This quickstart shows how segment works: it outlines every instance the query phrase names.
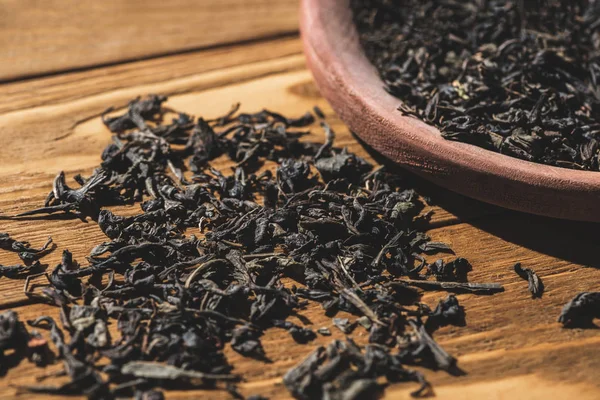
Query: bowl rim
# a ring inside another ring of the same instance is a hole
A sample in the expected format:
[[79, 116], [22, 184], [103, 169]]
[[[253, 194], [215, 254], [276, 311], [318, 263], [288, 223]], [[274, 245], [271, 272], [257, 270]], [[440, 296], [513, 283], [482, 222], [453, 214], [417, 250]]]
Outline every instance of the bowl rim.
[[387, 92], [375, 68], [366, 57], [359, 42], [353, 22], [348, 0], [301, 0], [300, 27], [307, 63], [323, 96], [327, 99], [341, 119], [365, 142], [383, 155], [416, 173], [442, 186], [470, 197], [500, 206], [530, 213], [568, 219], [600, 221], [600, 211], [595, 206], [600, 200], [600, 172], [582, 171], [530, 162], [468, 144], [444, 139], [438, 129], [414, 117], [404, 115], [396, 109], [401, 101]]

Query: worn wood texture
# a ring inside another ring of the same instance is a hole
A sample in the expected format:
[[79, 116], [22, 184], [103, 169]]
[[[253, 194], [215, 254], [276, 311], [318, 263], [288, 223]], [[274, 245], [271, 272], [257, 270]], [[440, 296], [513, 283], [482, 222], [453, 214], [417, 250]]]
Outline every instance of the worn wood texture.
[[[111, 138], [97, 116], [110, 105], [124, 106], [129, 99], [141, 94], [156, 92], [170, 94], [169, 106], [209, 118], [227, 111], [233, 102], [241, 101], [245, 110], [256, 111], [265, 107], [288, 114], [301, 114], [317, 103], [328, 114], [338, 135], [337, 145], [345, 146], [374, 162], [378, 159], [361, 145], [335, 117], [314, 86], [300, 54], [297, 39], [283, 39], [270, 42], [170, 57], [22, 82], [0, 85], [0, 225], [0, 229], [39, 246], [51, 234], [60, 248], [43, 260], [51, 266], [58, 262], [61, 250], [68, 247], [82, 262], [92, 246], [105, 239], [95, 224], [57, 217], [50, 220], [9, 218], [14, 214], [39, 205], [51, 187], [51, 179], [62, 169], [69, 177], [76, 173], [88, 174], [98, 162], [100, 152]], [[467, 327], [444, 327], [434, 335], [448, 351], [457, 356], [466, 376], [452, 377], [440, 372], [425, 371], [433, 383], [439, 399], [534, 399], [557, 398], [598, 399], [600, 394], [597, 372], [600, 367], [600, 337], [597, 330], [563, 330], [556, 320], [563, 304], [579, 291], [599, 289], [600, 265], [594, 251], [596, 226], [580, 223], [566, 223], [504, 211], [475, 202], [416, 180], [415, 184], [433, 200], [432, 238], [452, 244], [457, 255], [470, 258], [474, 269], [469, 276], [471, 281], [502, 282], [507, 291], [493, 296], [458, 295], [467, 312]], [[245, 395], [261, 393], [272, 398], [289, 398], [281, 382], [282, 375], [317, 345], [327, 343], [332, 339], [320, 337], [309, 345], [297, 345], [284, 330], [270, 329], [264, 339], [264, 348], [273, 362], [268, 364], [244, 358], [227, 348], [226, 354], [246, 380], [240, 387]], [[0, 278], [0, 309], [17, 309], [25, 320], [44, 314], [58, 316], [58, 309], [42, 304], [32, 304], [22, 293], [23, 281]], [[0, 399], [35, 397], [28, 394], [16, 396], [14, 385], [34, 383], [34, 377], [61, 368], [57, 365], [41, 370], [24, 361], [0, 379]], [[545, 282], [547, 291], [541, 299], [531, 300], [526, 284], [511, 269], [516, 260], [536, 270]], [[337, 339], [344, 337], [322, 313], [319, 305], [311, 304], [302, 314], [314, 329], [329, 326]], [[180, 399], [230, 398], [224, 391], [195, 391], [191, 392], [169, 392], [167, 397]], [[386, 391], [388, 398], [408, 398], [414, 384], [395, 384]], [[422, 298], [433, 307], [446, 293], [430, 292]], [[360, 327], [352, 335], [363, 344], [368, 336]], [[14, 255], [0, 252], [0, 263], [16, 262]], [[138, 206], [116, 208], [121, 215], [137, 212]], [[256, 54], [265, 51], [270, 55], [266, 61]], [[217, 167], [227, 169], [231, 164], [222, 161]], [[318, 129], [313, 133], [320, 141], [322, 133]]]
[[0, 80], [5, 80], [143, 58], [221, 44], [292, 33], [297, 31], [297, 0], [173, 0], [169, 1], [153, 0], [105, 0], [101, 1], [85, 0], [1, 0], [0, 8]]

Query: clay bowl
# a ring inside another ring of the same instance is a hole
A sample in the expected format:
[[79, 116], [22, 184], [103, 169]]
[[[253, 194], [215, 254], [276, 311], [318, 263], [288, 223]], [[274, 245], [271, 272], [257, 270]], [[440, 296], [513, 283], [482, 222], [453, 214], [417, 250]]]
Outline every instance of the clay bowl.
[[301, 32], [308, 65], [321, 92], [344, 122], [365, 142], [377, 151], [401, 166], [441, 186], [472, 198], [504, 207], [529, 213], [567, 219], [600, 222], [600, 173], [571, 170], [528, 162], [466, 144], [443, 139], [438, 130], [413, 117], [403, 116], [397, 109], [401, 102], [387, 93], [376, 71], [362, 51], [353, 22], [348, 0], [303, 0], [301, 7]]

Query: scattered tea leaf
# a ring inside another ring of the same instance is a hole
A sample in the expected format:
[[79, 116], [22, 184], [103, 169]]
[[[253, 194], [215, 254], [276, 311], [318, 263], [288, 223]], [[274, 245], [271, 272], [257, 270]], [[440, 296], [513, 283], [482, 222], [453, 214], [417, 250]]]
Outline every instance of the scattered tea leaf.
[[542, 296], [544, 289], [544, 285], [542, 281], [536, 273], [532, 269], [528, 268], [523, 268], [520, 263], [515, 263], [514, 268], [515, 272], [523, 279], [528, 281], [528, 288], [531, 293], [533, 298], [538, 298]]

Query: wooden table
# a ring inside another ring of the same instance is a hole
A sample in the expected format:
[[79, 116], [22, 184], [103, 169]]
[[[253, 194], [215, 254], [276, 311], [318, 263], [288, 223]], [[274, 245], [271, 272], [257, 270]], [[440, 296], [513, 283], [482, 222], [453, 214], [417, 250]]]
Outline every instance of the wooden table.
[[[302, 114], [316, 104], [324, 109], [338, 134], [337, 143], [373, 161], [372, 155], [344, 128], [321, 97], [306, 68], [297, 32], [296, 1], [282, 0], [132, 1], [77, 2], [66, 14], [58, 11], [59, 0], [45, 0], [44, 9], [24, 7], [43, 4], [32, 0], [0, 1], [0, 28], [0, 120], [0, 230], [40, 246], [50, 234], [60, 248], [42, 260], [54, 267], [65, 247], [81, 260], [105, 237], [94, 223], [63, 219], [19, 220], [8, 217], [40, 205], [51, 187], [52, 178], [62, 169], [70, 178], [77, 173], [88, 174], [99, 161], [99, 154], [111, 138], [98, 117], [109, 106], [123, 107], [133, 97], [149, 93], [169, 94], [169, 106], [196, 115], [211, 117], [226, 112], [233, 102], [241, 101], [246, 112], [268, 108], [290, 115]], [[545, 219], [507, 211], [472, 201], [417, 180], [415, 185], [434, 201], [431, 237], [451, 244], [458, 255], [468, 258], [475, 267], [469, 279], [504, 283], [506, 292], [492, 296], [459, 295], [467, 313], [467, 327], [444, 327], [434, 335], [441, 345], [456, 356], [467, 375], [455, 378], [442, 372], [426, 371], [439, 399], [484, 399], [600, 398], [600, 330], [563, 329], [556, 321], [562, 305], [580, 291], [600, 290], [600, 261], [596, 248], [597, 226]], [[262, 394], [274, 398], [290, 397], [280, 381], [283, 374], [318, 344], [327, 344], [331, 338], [320, 337], [309, 345], [295, 344], [286, 331], [275, 329], [267, 332], [263, 342], [271, 364], [246, 359], [227, 348], [227, 356], [247, 381], [240, 386], [243, 394]], [[57, 317], [58, 309], [33, 302], [23, 295], [23, 281], [0, 278], [0, 310], [15, 309], [26, 320], [45, 314]], [[30, 394], [17, 395], [12, 385], [34, 383], [34, 377], [58, 369], [57, 365], [41, 370], [24, 360], [0, 379], [0, 398], [32, 398]], [[516, 260], [536, 270], [546, 284], [546, 294], [536, 301], [530, 297], [526, 284], [511, 269]], [[320, 306], [314, 304], [301, 314], [311, 320], [311, 327], [332, 326], [331, 320], [322, 314]], [[225, 392], [168, 392], [168, 398], [229, 398]], [[393, 385], [385, 392], [388, 398], [408, 398], [414, 384]], [[423, 296], [423, 302], [433, 305], [445, 294], [433, 292]], [[17, 257], [0, 251], [0, 264], [17, 263]], [[132, 215], [138, 207], [118, 207], [117, 212]], [[356, 329], [356, 340], [364, 342], [366, 335]], [[334, 339], [344, 336], [334, 327]]]

